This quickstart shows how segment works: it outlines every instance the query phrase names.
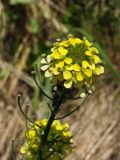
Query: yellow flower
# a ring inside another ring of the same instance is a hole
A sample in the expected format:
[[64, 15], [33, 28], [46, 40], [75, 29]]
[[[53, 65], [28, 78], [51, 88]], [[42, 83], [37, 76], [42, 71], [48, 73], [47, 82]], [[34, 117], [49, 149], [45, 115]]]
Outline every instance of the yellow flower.
[[91, 47], [92, 45], [91, 41], [90, 43], [86, 38], [83, 38], [83, 42], [87, 47]]
[[66, 41], [69, 43], [74, 46], [77, 44], [83, 43], [82, 42], [82, 40], [78, 38], [70, 38]]
[[[45, 60], [45, 58], [41, 61], [42, 65], [44, 62], [44, 64], [41, 68], [45, 73], [45, 77], [50, 77], [51, 81], [55, 85], [58, 83], [64, 83], [64, 87], [67, 89], [74, 87], [79, 89], [80, 96], [86, 95], [86, 93], [89, 93], [93, 90], [91, 89], [94, 84], [93, 80], [95, 75], [99, 75], [103, 74], [104, 70], [104, 68], [101, 64], [101, 60], [99, 56], [99, 52], [97, 48], [94, 47], [92, 43], [85, 38], [81, 39], [79, 38], [71, 37], [63, 41], [56, 42], [54, 46], [51, 50], [50, 56], [49, 54]], [[79, 82], [80, 83], [79, 88], [77, 87]], [[92, 81], [88, 81], [88, 79], [92, 79]], [[88, 87], [88, 82], [91, 87]], [[81, 90], [83, 91], [81, 95]]]
[[70, 137], [71, 135], [71, 134], [68, 130], [67, 132], [63, 132], [63, 136], [66, 137]]
[[[64, 157], [71, 152], [72, 149], [73, 151], [73, 140], [71, 137], [71, 135], [68, 123], [64, 123], [62, 124], [59, 120], [55, 120], [52, 125], [48, 136], [46, 146], [45, 144], [45, 149], [43, 152], [43, 159], [46, 159], [51, 153], [52, 150], [53, 152], [53, 153], [50, 158], [50, 160], [58, 160], [62, 158], [60, 157]], [[30, 127], [28, 127], [28, 129], [25, 134], [25, 142], [23, 146], [21, 146], [20, 151], [22, 158], [22, 160], [36, 160], [38, 159], [38, 155], [39, 149], [41, 143], [41, 139], [43, 135], [44, 131], [45, 126], [46, 127], [48, 120], [49, 119], [45, 119], [38, 121], [33, 124], [30, 125]], [[42, 127], [36, 127], [37, 125]], [[52, 144], [54, 145], [51, 145]]]
[[80, 71], [80, 67], [76, 62], [73, 66], [73, 70], [76, 71]]
[[64, 62], [67, 64], [71, 64], [73, 60], [71, 59], [73, 58], [65, 58]]
[[70, 71], [63, 71], [63, 76], [65, 80], [68, 80], [72, 78], [72, 75]]
[[68, 47], [69, 46], [66, 41], [63, 41], [59, 43], [59, 46]]
[[36, 131], [35, 130], [31, 130], [26, 132], [26, 137], [29, 138], [34, 138], [36, 134]]
[[92, 47], [88, 49], [92, 52], [92, 53], [97, 54], [99, 53], [98, 49], [94, 47]]
[[68, 50], [62, 47], [61, 47], [59, 48], [58, 49], [59, 53], [63, 56], [67, 56], [66, 55], [68, 52]]
[[92, 56], [92, 52], [89, 50], [88, 50], [84, 53], [88, 56]]
[[60, 62], [56, 63], [56, 68], [63, 68], [64, 66], [64, 61], [58, 61]]
[[66, 123], [64, 124], [63, 125], [64, 129], [68, 130], [69, 129], [69, 125], [70, 124]]
[[63, 126], [61, 125], [57, 125], [56, 128], [56, 130], [60, 131], [63, 130]]
[[82, 81], [84, 79], [82, 74], [80, 72], [76, 75], [76, 79], [79, 81]]
[[23, 154], [25, 154], [27, 150], [28, 149], [24, 146], [23, 145], [20, 149], [20, 153]]
[[101, 61], [101, 60], [97, 55], [93, 55], [94, 60], [95, 64], [102, 62]]
[[98, 67], [96, 67], [93, 72], [95, 73], [93, 74], [99, 75], [103, 73], [104, 73], [104, 67], [100, 66]]
[[43, 119], [41, 122], [41, 125], [46, 126], [46, 125], [48, 121], [47, 119]]
[[92, 75], [92, 70], [90, 69], [85, 69], [83, 70], [84, 74], [88, 77], [91, 77]]
[[88, 61], [83, 61], [82, 63], [82, 67], [86, 69], [89, 65]]
[[61, 59], [62, 57], [61, 53], [59, 51], [55, 50], [52, 54], [51, 57], [55, 59]]

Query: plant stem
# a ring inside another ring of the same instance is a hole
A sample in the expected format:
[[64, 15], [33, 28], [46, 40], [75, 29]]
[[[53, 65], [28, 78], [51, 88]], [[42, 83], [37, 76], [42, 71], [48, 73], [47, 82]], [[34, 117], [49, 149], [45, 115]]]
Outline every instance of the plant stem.
[[44, 134], [41, 139], [40, 149], [38, 155], [38, 160], [43, 160], [43, 153], [45, 144], [50, 130], [52, 124], [55, 118], [55, 117], [59, 110], [63, 100], [65, 92], [65, 91], [64, 87], [63, 90], [61, 94], [59, 95], [55, 95], [53, 99], [53, 108], [54, 108], [51, 114], [45, 129]]

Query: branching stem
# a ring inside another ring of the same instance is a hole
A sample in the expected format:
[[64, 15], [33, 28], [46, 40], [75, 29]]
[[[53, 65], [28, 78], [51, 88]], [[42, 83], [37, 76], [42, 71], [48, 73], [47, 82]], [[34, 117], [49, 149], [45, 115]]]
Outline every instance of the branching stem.
[[75, 112], [80, 109], [80, 107], [84, 104], [88, 97], [88, 95], [87, 95], [83, 102], [79, 105], [73, 110], [67, 114], [63, 116], [57, 118], [54, 120], [59, 120], [65, 118], [66, 118]]

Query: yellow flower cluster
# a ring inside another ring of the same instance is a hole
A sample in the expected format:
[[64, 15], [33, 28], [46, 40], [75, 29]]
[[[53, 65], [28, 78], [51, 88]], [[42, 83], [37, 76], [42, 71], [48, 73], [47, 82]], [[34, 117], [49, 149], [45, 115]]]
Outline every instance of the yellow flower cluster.
[[[58, 160], [62, 159], [73, 150], [73, 141], [71, 137], [71, 134], [69, 130], [69, 126], [68, 123], [61, 124], [59, 120], [55, 120], [52, 125], [47, 139], [45, 147], [43, 153], [43, 160], [46, 160], [48, 157], [48, 160]], [[43, 119], [43, 120], [38, 121], [33, 124], [32, 123], [30, 127], [25, 133], [25, 142], [23, 146], [21, 147], [20, 152], [22, 156], [22, 160], [37, 160], [39, 149], [41, 141], [41, 138], [44, 132], [44, 130], [48, 121], [47, 119]]]
[[94, 75], [99, 75], [103, 73], [104, 72], [104, 68], [101, 64], [101, 60], [99, 56], [99, 51], [85, 38], [81, 39], [72, 37], [66, 40], [62, 41], [56, 42], [54, 46], [51, 50], [51, 52], [47, 57], [42, 59], [41, 62], [43, 65], [41, 68], [41, 70], [45, 71], [45, 77], [51, 77], [52, 82], [55, 84], [59, 82], [64, 82], [64, 87], [68, 89], [73, 87], [73, 86], [79, 89], [80, 91], [80, 95], [81, 97], [85, 95], [85, 92], [92, 92], [93, 86]]

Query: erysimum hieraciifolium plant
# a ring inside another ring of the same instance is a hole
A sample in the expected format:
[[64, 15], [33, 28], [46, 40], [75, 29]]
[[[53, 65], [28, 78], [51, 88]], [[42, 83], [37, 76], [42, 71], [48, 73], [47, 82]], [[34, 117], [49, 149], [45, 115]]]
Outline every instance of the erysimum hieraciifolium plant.
[[[73, 150], [72, 142], [73, 144], [73, 142], [70, 131], [69, 132], [69, 127], [68, 123], [61, 124], [59, 120], [55, 120], [52, 124], [51, 127], [46, 143], [43, 154], [43, 159], [56, 160], [63, 158], [69, 153]], [[47, 124], [48, 120], [49, 119], [42, 119], [44, 120], [36, 121], [35, 124], [30, 124], [30, 128], [25, 132], [25, 144], [22, 146], [20, 151], [23, 156], [26, 157], [23, 159], [28, 160], [37, 160], [37, 155], [39, 150], [40, 142], [41, 144], [41, 139]]]
[[71, 37], [73, 38], [68, 38], [67, 40], [56, 42], [54, 46], [51, 50], [51, 53], [45, 58], [43, 58], [41, 62], [44, 65], [40, 68], [45, 72], [45, 77], [50, 77], [51, 80], [54, 85], [58, 83], [63, 82], [64, 83], [64, 87], [67, 89], [75, 87], [75, 88], [79, 89], [81, 97], [86, 95], [87, 91], [91, 93], [94, 88], [94, 76], [102, 74], [104, 72], [104, 68], [101, 64], [101, 60], [99, 56], [99, 51], [85, 38], [81, 39]]
[[[71, 37], [64, 40], [60, 40], [56, 42], [51, 50], [49, 55], [45, 55], [41, 61], [41, 68], [37, 68], [33, 75], [34, 80], [42, 92], [51, 102], [48, 106], [49, 106], [51, 112], [50, 116], [46, 119], [39, 120], [33, 123], [22, 110], [20, 103], [20, 96], [18, 97], [18, 101], [19, 107], [21, 111], [26, 118], [26, 119], [30, 121], [30, 125], [27, 127], [27, 131], [25, 133], [25, 141], [23, 145], [20, 150], [22, 156], [22, 160], [60, 160], [64, 159], [67, 155], [73, 151], [75, 146], [73, 142], [73, 136], [70, 132], [70, 129], [68, 123], [61, 123], [60, 120], [69, 116], [79, 109], [85, 101], [89, 94], [93, 92], [94, 88], [94, 81], [95, 77], [101, 75], [104, 71], [104, 67], [102, 66], [102, 62], [99, 56], [99, 51], [94, 47], [92, 43], [85, 38], [82, 39], [78, 38]], [[79, 98], [82, 98], [85, 97], [82, 103], [74, 109], [68, 113], [59, 117], [57, 115], [63, 107], [63, 102], [68, 99], [75, 100]], [[53, 86], [52, 96], [48, 95], [45, 91], [41, 85], [37, 80], [40, 79], [39, 74], [40, 69], [43, 71], [46, 78], [49, 78]], [[71, 94], [73, 89], [74, 93], [78, 95]], [[38, 76], [38, 79], [35, 77]]]

